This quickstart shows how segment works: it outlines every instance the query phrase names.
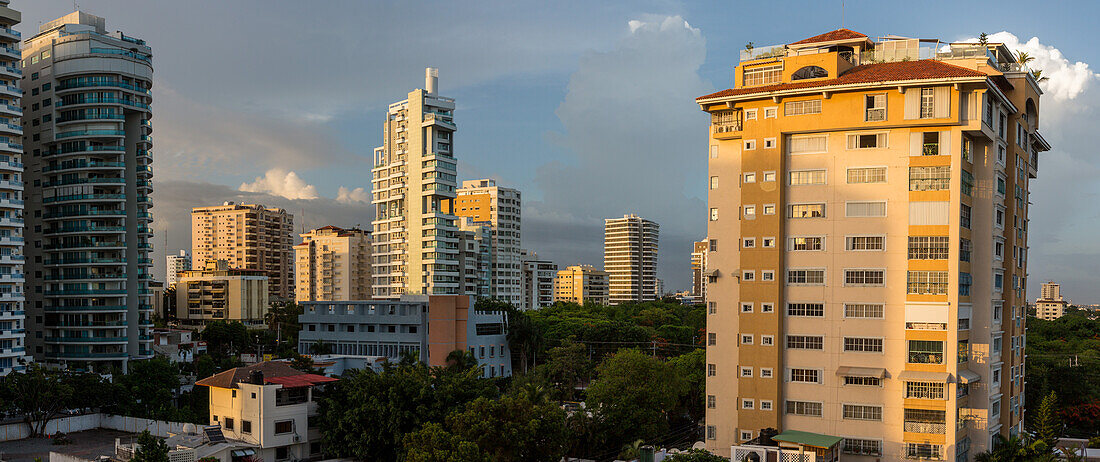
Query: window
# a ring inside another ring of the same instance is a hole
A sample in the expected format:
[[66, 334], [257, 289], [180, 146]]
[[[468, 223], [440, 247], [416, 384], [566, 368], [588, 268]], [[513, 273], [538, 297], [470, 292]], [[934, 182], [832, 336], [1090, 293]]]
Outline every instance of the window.
[[879, 269], [844, 269], [844, 286], [884, 286], [885, 282], [884, 275], [885, 270]]
[[772, 84], [781, 82], [782, 64], [773, 64], [775, 65], [759, 66], [744, 69], [742, 86], [751, 86]]
[[969, 360], [969, 344], [968, 340], [958, 340], [957, 363], [967, 363]]
[[825, 285], [825, 273], [823, 269], [792, 269], [788, 270], [787, 283], [792, 284], [817, 285]]
[[865, 100], [865, 121], [871, 122], [880, 121], [885, 121], [887, 118], [886, 106], [887, 100], [887, 94], [878, 94], [876, 95], [866, 95]]
[[886, 179], [887, 171], [886, 167], [863, 167], [859, 168], [849, 168], [847, 171], [847, 184], [862, 184], [885, 183]]
[[707, 408], [712, 409], [716, 408], [716, 396], [714, 395], [707, 395]]
[[775, 213], [776, 208], [774, 204], [765, 204], [763, 207], [763, 214], [766, 215], [774, 215]]
[[275, 458], [277, 461], [286, 460], [290, 458], [289, 446], [285, 446], [281, 447], [276, 447]]
[[798, 219], [799, 218], [825, 218], [825, 203], [818, 203], [816, 204], [792, 204], [788, 205], [788, 218]]
[[741, 334], [740, 338], [741, 340], [741, 344], [749, 345], [753, 344], [753, 335], [751, 334]]
[[995, 217], [994, 223], [995, 227], [1000, 229], [1004, 229], [1005, 217], [1005, 210], [1003, 206], [998, 205], [995, 210], [994, 219]]
[[794, 101], [786, 102], [784, 106], [785, 112], [785, 116], [791, 116], [811, 114], [817, 114], [821, 113], [821, 99], [814, 99], [816, 100]]
[[753, 309], [754, 305], [753, 302], [742, 302], [741, 305], [741, 312], [744, 313], [749, 313], [753, 312], [754, 308]]
[[971, 207], [965, 204], [960, 204], [960, 226], [964, 228], [970, 229], [971, 225]]
[[993, 255], [996, 260], [1003, 260], [1004, 256], [1004, 252], [1005, 244], [1001, 238], [994, 238], [994, 250]]
[[910, 178], [909, 185], [909, 191], [935, 191], [948, 190], [950, 187], [950, 166], [935, 166], [933, 167], [909, 167]]
[[824, 303], [787, 303], [787, 316], [812, 317], [824, 317]]
[[752, 399], [748, 399], [745, 398], [741, 399], [741, 408], [744, 409], [752, 409], [756, 406], [754, 406], [754, 400]]
[[846, 250], [851, 251], [880, 251], [884, 250], [884, 236], [846, 236]]
[[850, 420], [861, 420], [882, 421], [882, 407], [880, 406], [861, 405], [849, 404], [844, 404], [842, 409], [843, 413], [843, 419]]
[[948, 241], [949, 237], [945, 236], [908, 236], [908, 259], [915, 260], [943, 260], [948, 258], [949, 248]]
[[739, 371], [740, 377], [752, 377], [753, 375], [753, 368], [748, 366], [741, 366], [740, 368], [739, 366]]
[[743, 274], [742, 281], [746, 282], [750, 282], [755, 280], [755, 272], [753, 271], [743, 271]]
[[786, 403], [786, 414], [821, 417], [822, 415], [822, 403], [818, 402], [797, 401], [789, 400]]
[[918, 364], [943, 364], [943, 341], [916, 340], [908, 340], [908, 362]]
[[865, 318], [880, 319], [884, 317], [884, 304], [844, 304], [844, 316], [847, 318]]
[[844, 385], [849, 386], [870, 386], [881, 387], [882, 383], [882, 379], [875, 376], [844, 376]]
[[762, 303], [761, 306], [761, 312], [764, 313], [769, 313], [774, 312], [774, 304], [772, 303]]
[[708, 308], [709, 314], [717, 314], [717, 302], [711, 301], [709, 302], [708, 303]]
[[924, 132], [922, 135], [922, 144], [920, 154], [924, 156], [935, 156], [940, 154], [939, 144], [940, 142], [940, 136], [939, 132]]
[[859, 201], [855, 202], [846, 202], [846, 217], [885, 217], [887, 205], [885, 201]]
[[787, 343], [786, 348], [791, 349], [823, 350], [823, 337], [818, 336], [787, 335]]
[[961, 193], [967, 196], [971, 196], [973, 188], [974, 183], [974, 179], [973, 174], [966, 170], [961, 170]]
[[906, 452], [904, 457], [908, 459], [931, 460], [943, 460], [942, 447], [941, 445], [922, 443], [905, 443]]
[[758, 115], [757, 109], [747, 109], [743, 111], [744, 116], [744, 120], [757, 120], [757, 113]]
[[935, 114], [935, 103], [934, 88], [920, 88], [920, 118], [934, 118]]
[[235, 419], [226, 417], [223, 422], [225, 429], [230, 430], [234, 430], [234, 420]]
[[923, 399], [930, 399], [941, 400], [945, 399], [945, 383], [923, 382], [906, 382], [906, 398]]
[[717, 221], [718, 219], [718, 209], [716, 208], [711, 208], [710, 211], [710, 221]]
[[710, 179], [710, 189], [714, 190], [718, 188], [718, 177], [716, 176], [711, 176]]
[[[776, 174], [773, 170], [768, 172], [764, 172], [763, 175], [763, 180], [761, 181], [768, 182], [772, 182], [776, 181]], [[773, 138], [771, 139], [770, 139], [773, 143], [774, 146], [774, 138]], [[769, 139], [766, 139], [766, 144], [768, 140]]]
[[708, 346], [712, 346], [716, 345], [716, 333], [709, 333], [707, 334], [708, 338]]
[[756, 240], [755, 238], [744, 238], [743, 241], [743, 248], [755, 248], [755, 244]]
[[755, 150], [756, 148], [756, 141], [754, 140], [745, 140], [744, 143], [744, 150]]
[[765, 138], [764, 141], [764, 148], [767, 149], [774, 149], [776, 144], [776, 138], [772, 137], [774, 138]]
[[762, 238], [762, 246], [766, 248], [774, 248], [775, 244], [775, 239], [771, 237], [764, 237], [766, 238]]
[[761, 272], [761, 280], [764, 281], [774, 281], [775, 279], [774, 275], [774, 271], [770, 270], [764, 270], [762, 271]]
[[761, 368], [760, 371], [760, 377], [763, 378], [772, 378], [773, 376], [773, 370], [770, 368]]
[[775, 107], [771, 107], [769, 108], [765, 108], [764, 111], [764, 118], [766, 119], [773, 118], [777, 118], [777, 108]]
[[241, 425], [241, 432], [245, 434], [251, 434], [252, 432], [252, 422], [247, 420], [242, 420]]
[[741, 430], [740, 433], [741, 440], [746, 441], [750, 440], [754, 437], [752, 431], [748, 430]]
[[804, 185], [821, 185], [826, 184], [826, 170], [803, 170], [801, 171], [793, 171], [789, 172], [789, 181], [791, 186]]
[[806, 136], [791, 136], [788, 143], [790, 154], [798, 154], [821, 153], [827, 152], [827, 135], [810, 135]]
[[845, 438], [842, 450], [845, 454], [850, 454], [868, 456], [881, 456], [882, 452], [882, 440], [873, 440], [850, 438]]
[[764, 346], [773, 346], [774, 344], [774, 336], [768, 335], [762, 335], [760, 344]]
[[755, 172], [748, 172], [744, 174], [744, 183], [755, 183], [756, 181], [756, 177]]
[[789, 382], [812, 383], [816, 384], [821, 383], [821, 371], [814, 369], [809, 369], [793, 368], [789, 370]]
[[799, 69], [792, 74], [791, 79], [793, 81], [806, 79], [823, 78], [828, 77], [828, 71], [825, 69], [818, 66], [806, 66]]
[[823, 250], [824, 242], [824, 237], [817, 236], [819, 237], [794, 237], [788, 238], [788, 250], [793, 251], [818, 251]]
[[888, 133], [872, 133], [868, 134], [851, 134], [847, 135], [847, 150], [868, 149], [884, 148], [888, 147], [887, 141], [888, 139]]
[[761, 400], [759, 403], [760, 407], [759, 405], [760, 410], [764, 410], [769, 411], [773, 409], [773, 402], [770, 400]]
[[750, 219], [755, 218], [756, 212], [756, 206], [754, 205], [747, 205], [743, 207], [745, 218]]
[[999, 292], [1003, 291], [1004, 283], [1004, 276], [1003, 272], [993, 274], [993, 287], [994, 291]]
[[711, 158], [717, 158], [718, 156], [718, 146], [711, 146], [710, 155]]
[[947, 295], [948, 277], [946, 271], [909, 271], [907, 275], [907, 294], [922, 294]]
[[960, 242], [959, 257], [960, 261], [966, 262], [970, 262], [971, 242], [969, 239], [964, 238], [960, 238]]
[[716, 365], [714, 364], [708, 364], [707, 367], [707, 375], [710, 377], [716, 376]]
[[282, 434], [291, 433], [293, 430], [293, 420], [285, 420], [283, 421], [276, 421], [275, 425], [274, 434]]
[[849, 352], [883, 352], [883, 338], [877, 338], [845, 337], [843, 340], [844, 347], [844, 351]]
[[716, 426], [710, 425], [709, 424], [706, 428], [706, 436], [708, 440], [715, 440], [717, 435]]

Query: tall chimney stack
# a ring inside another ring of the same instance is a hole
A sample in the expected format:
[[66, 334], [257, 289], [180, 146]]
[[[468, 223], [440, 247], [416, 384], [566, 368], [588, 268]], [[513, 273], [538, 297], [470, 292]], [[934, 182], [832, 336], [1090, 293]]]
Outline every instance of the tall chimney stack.
[[425, 71], [425, 89], [428, 94], [435, 94], [436, 92], [438, 81], [438, 69], [428, 67]]

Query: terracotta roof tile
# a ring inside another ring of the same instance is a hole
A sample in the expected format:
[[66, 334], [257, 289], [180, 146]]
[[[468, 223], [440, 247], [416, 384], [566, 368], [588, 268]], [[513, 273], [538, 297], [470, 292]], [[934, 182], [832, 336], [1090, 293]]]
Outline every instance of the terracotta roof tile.
[[826, 87], [864, 83], [885, 82], [946, 78], [987, 77], [984, 73], [935, 60], [920, 60], [872, 64], [853, 67], [836, 78], [821, 80], [813, 80], [780, 84], [729, 89], [699, 97], [698, 100], [796, 89]]
[[835, 30], [805, 39], [789, 44], [790, 45], [797, 45], [841, 40], [852, 39], [867, 38], [865, 34], [860, 33], [844, 28]]
[[197, 381], [195, 385], [225, 388], [235, 388], [238, 383], [243, 381], [247, 381], [251, 372], [255, 370], [258, 370], [264, 373], [265, 382], [272, 378], [298, 376], [307, 374], [290, 367], [286, 362], [276, 361], [265, 361], [250, 366], [231, 369]]

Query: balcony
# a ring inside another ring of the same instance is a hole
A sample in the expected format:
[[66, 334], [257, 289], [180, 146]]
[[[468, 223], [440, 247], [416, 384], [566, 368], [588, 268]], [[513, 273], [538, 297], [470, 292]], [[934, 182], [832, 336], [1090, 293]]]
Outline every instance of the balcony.
[[[122, 162], [111, 162], [89, 161], [80, 161], [78, 162], [63, 162], [58, 165], [47, 166], [43, 167], [43, 172], [47, 172], [74, 169], [91, 169], [108, 168], [113, 169], [120, 168], [125, 168], [126, 164]], [[21, 164], [19, 168], [23, 168]]]
[[903, 431], [915, 433], [938, 434], [945, 434], [947, 426], [945, 423], [931, 422], [921, 422], [905, 421], [903, 427]]
[[734, 134], [742, 130], [742, 111], [720, 111], [712, 113], [712, 132], [716, 138], [724, 138]]
[[739, 56], [740, 62], [743, 62], [762, 59], [772, 59], [786, 56], [786, 45], [782, 44], [778, 45], [773, 45], [769, 46], [748, 48], [740, 51]]
[[125, 136], [125, 130], [81, 130], [77, 131], [63, 132], [55, 134], [55, 139], [59, 139], [75, 137], [95, 137], [118, 136]]
[[74, 89], [100, 87], [121, 88], [145, 94], [149, 94], [150, 90], [145, 88], [137, 87], [133, 85], [124, 83], [120, 81], [85, 81], [78, 79], [66, 81], [57, 87], [55, 90], [59, 92]]

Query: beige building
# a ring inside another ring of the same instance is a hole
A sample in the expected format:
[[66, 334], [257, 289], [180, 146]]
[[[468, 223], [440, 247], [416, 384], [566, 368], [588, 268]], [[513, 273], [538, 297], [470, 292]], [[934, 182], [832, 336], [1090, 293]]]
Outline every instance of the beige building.
[[1050, 321], [1062, 317], [1065, 313], [1068, 303], [1060, 294], [1060, 285], [1051, 281], [1042, 284], [1041, 289], [1041, 297], [1035, 301], [1035, 315], [1037, 318]]
[[[38, 335], [26, 338], [36, 360], [64, 368], [102, 373], [127, 369], [129, 361], [152, 358], [153, 294], [148, 284], [152, 279], [152, 131], [152, 49], [142, 40], [106, 26], [105, 18], [78, 11], [39, 25], [34, 36], [24, 39], [20, 71], [1, 68], [0, 75], [21, 72], [22, 107], [27, 109], [21, 119], [26, 174], [18, 180], [23, 184], [26, 216], [0, 211], [0, 223], [26, 220], [23, 237], [27, 243], [25, 257], [27, 330]], [[9, 48], [0, 50], [0, 58], [20, 53]], [[19, 145], [13, 140], [0, 145], [0, 151]], [[19, 162], [9, 151], [0, 161]], [[11, 195], [0, 207], [8, 207], [14, 199]]]
[[701, 302], [705, 300], [706, 290], [707, 254], [709, 245], [709, 241], [700, 241], [693, 244], [693, 251], [691, 255], [692, 281], [692, 289], [691, 294], [697, 302]]
[[372, 222], [374, 298], [393, 299], [405, 294], [458, 295], [464, 290], [459, 258], [456, 216], [453, 212], [453, 203], [456, 193], [457, 164], [454, 156], [453, 135], [457, 128], [453, 119], [454, 99], [439, 96], [436, 92], [438, 72], [430, 67], [426, 72], [424, 89], [414, 89], [406, 99], [389, 105], [383, 128], [384, 144], [374, 150], [374, 167], [372, 171], [372, 203], [376, 207], [375, 218]]
[[319, 413], [316, 393], [320, 387], [337, 379], [295, 370], [284, 362], [266, 361], [249, 366], [231, 369], [198, 381], [196, 385], [209, 387], [209, 423], [221, 426], [221, 432], [229, 443], [253, 449], [233, 451], [235, 460], [239, 454], [255, 453], [250, 455], [256, 459], [274, 461], [299, 460], [318, 460], [322, 458], [321, 434], [314, 418]]
[[608, 273], [597, 269], [590, 265], [576, 265], [557, 272], [554, 290], [554, 301], [581, 303], [589, 302], [604, 305], [609, 304], [608, 279]]
[[519, 190], [497, 186], [495, 180], [489, 179], [464, 181], [456, 194], [454, 214], [461, 218], [470, 218], [476, 223], [484, 223], [490, 227], [493, 241], [492, 246], [490, 282], [490, 297], [520, 307], [524, 304], [523, 295], [523, 268], [521, 256], [521, 194]]
[[263, 327], [269, 304], [269, 278], [262, 270], [232, 269], [226, 260], [207, 260], [203, 268], [182, 272], [176, 287], [176, 318], [182, 326], [200, 328], [210, 322], [216, 321], [239, 322], [249, 327]]
[[194, 262], [204, 262], [208, 260], [226, 260], [232, 268], [262, 270], [268, 275], [270, 296], [276, 299], [291, 299], [294, 295], [294, 257], [292, 249], [293, 216], [284, 209], [270, 208], [261, 205], [227, 202], [220, 206], [198, 207], [192, 209], [192, 257]]
[[326, 226], [301, 235], [303, 242], [294, 246], [295, 253], [296, 301], [368, 300], [372, 298], [371, 283], [371, 245], [369, 232], [358, 229], [345, 229], [333, 226]]
[[948, 43], [891, 36], [875, 40], [843, 28], [786, 45], [746, 49], [736, 70], [733, 88], [697, 98], [697, 103], [710, 115], [708, 200], [706, 448], [737, 460], [761, 449], [746, 444], [766, 428], [776, 428], [805, 450], [807, 440], [828, 444], [782, 460], [813, 460], [813, 455], [844, 453], [845, 460], [967, 460], [990, 447], [994, 435], [1020, 433], [1023, 421], [1025, 299], [1029, 181], [1035, 178], [1039, 153], [1050, 148], [1038, 132], [1040, 90], [1031, 72], [1003, 44]]
[[609, 299], [611, 304], [656, 300], [660, 298], [662, 289], [657, 278], [657, 270], [659, 225], [652, 221], [630, 214], [617, 219], [605, 219], [605, 230], [604, 268], [609, 278]]

